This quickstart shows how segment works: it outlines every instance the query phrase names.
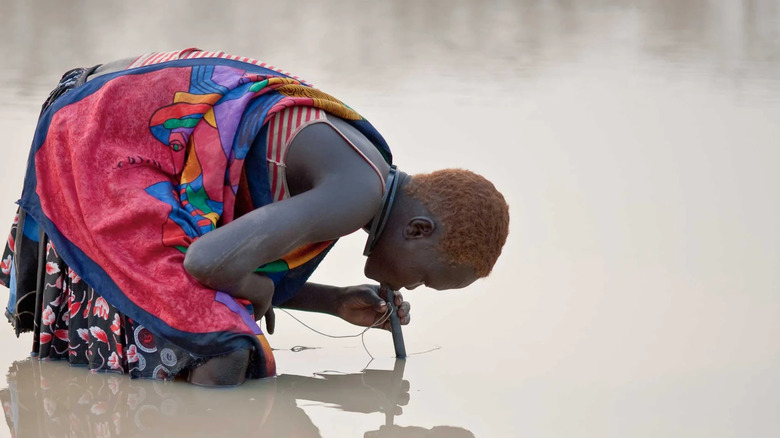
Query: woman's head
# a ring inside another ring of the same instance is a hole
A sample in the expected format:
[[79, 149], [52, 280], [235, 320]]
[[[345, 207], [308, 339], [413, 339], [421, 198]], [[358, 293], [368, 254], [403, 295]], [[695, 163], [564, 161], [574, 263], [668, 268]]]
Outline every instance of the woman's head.
[[404, 287], [412, 288], [421, 283], [437, 289], [448, 289], [464, 287], [489, 274], [498, 258], [508, 235], [508, 207], [503, 197], [487, 179], [470, 171], [459, 169], [445, 169], [426, 174], [405, 177], [386, 229], [366, 265], [366, 276], [396, 288]]
[[509, 215], [508, 206], [504, 199], [491, 182], [479, 175], [464, 169], [445, 169], [426, 174], [414, 175], [404, 189], [407, 194], [421, 202], [443, 226], [443, 232], [439, 241], [439, 246], [445, 259], [452, 264], [471, 266], [479, 277], [484, 277], [489, 274], [500, 255], [508, 234]]

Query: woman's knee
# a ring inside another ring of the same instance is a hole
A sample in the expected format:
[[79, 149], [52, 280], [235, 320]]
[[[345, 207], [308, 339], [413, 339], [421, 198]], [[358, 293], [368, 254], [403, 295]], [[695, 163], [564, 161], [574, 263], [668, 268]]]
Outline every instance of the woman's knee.
[[243, 383], [245, 380], [250, 358], [250, 350], [244, 349], [222, 356], [212, 358], [202, 365], [190, 371], [188, 378], [188, 382], [202, 386], [234, 386]]

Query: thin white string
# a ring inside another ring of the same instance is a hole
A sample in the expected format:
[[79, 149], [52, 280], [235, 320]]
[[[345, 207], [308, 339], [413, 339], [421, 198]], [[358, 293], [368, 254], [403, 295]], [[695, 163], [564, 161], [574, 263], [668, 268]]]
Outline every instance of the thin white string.
[[364, 335], [368, 330], [382, 325], [389, 319], [393, 312], [392, 308], [388, 306], [388, 308], [385, 313], [374, 322], [371, 326], [367, 327], [359, 333], [352, 335], [332, 335], [322, 332], [311, 327], [293, 315], [289, 312], [282, 308], [276, 308], [287, 314], [303, 326], [321, 335], [335, 339], [361, 337], [362, 344], [366, 352], [371, 358], [373, 361], [374, 357], [370, 352], [367, 347], [364, 340]]

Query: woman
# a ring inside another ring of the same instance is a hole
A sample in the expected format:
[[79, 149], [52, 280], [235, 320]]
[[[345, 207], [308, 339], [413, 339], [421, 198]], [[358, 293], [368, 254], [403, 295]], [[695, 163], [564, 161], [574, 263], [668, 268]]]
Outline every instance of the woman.
[[[255, 321], [264, 316], [269, 333], [274, 331], [272, 305], [333, 314], [358, 325], [371, 326], [388, 313], [377, 286], [333, 287], [305, 282], [336, 240], [363, 227], [368, 232], [366, 276], [394, 290], [425, 285], [438, 289], [461, 288], [488, 274], [500, 253], [508, 232], [508, 210], [503, 198], [486, 179], [465, 170], [447, 170], [412, 177], [396, 170], [384, 139], [365, 119], [341, 102], [298, 79], [255, 60], [191, 49], [148, 55], [67, 73], [44, 105], [33, 143], [19, 212], [3, 260], [3, 282], [12, 288], [8, 314], [17, 331], [36, 330], [33, 351], [43, 358], [68, 358], [71, 364], [128, 372], [133, 376], [168, 379], [186, 373], [191, 382], [206, 385], [228, 385], [276, 374], [272, 351]], [[394, 297], [403, 324], [409, 323], [409, 306], [399, 294]]]

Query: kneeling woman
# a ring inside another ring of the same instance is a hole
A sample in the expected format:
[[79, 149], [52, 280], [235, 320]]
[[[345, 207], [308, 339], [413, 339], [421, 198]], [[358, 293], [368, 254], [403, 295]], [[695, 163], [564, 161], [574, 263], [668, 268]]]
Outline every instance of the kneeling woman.
[[[501, 194], [486, 179], [465, 170], [445, 170], [413, 177], [395, 169], [389, 147], [372, 125], [346, 105], [300, 80], [257, 61], [216, 52], [190, 49], [149, 55], [68, 72], [45, 103], [34, 138], [20, 206], [2, 261], [1, 281], [12, 289], [7, 314], [17, 333], [34, 330], [33, 354], [41, 358], [62, 359], [94, 369], [126, 372], [135, 377], [169, 379], [182, 374], [197, 384], [224, 385], [276, 374], [272, 351], [255, 320], [265, 317], [268, 332], [273, 332], [273, 306], [329, 313], [361, 326], [370, 326], [388, 312], [377, 286], [334, 287], [306, 282], [337, 239], [362, 228], [367, 231], [365, 275], [392, 290], [425, 285], [439, 290], [461, 288], [490, 273], [508, 234], [508, 208]], [[403, 324], [409, 323], [409, 306], [398, 293], [394, 298]]]

